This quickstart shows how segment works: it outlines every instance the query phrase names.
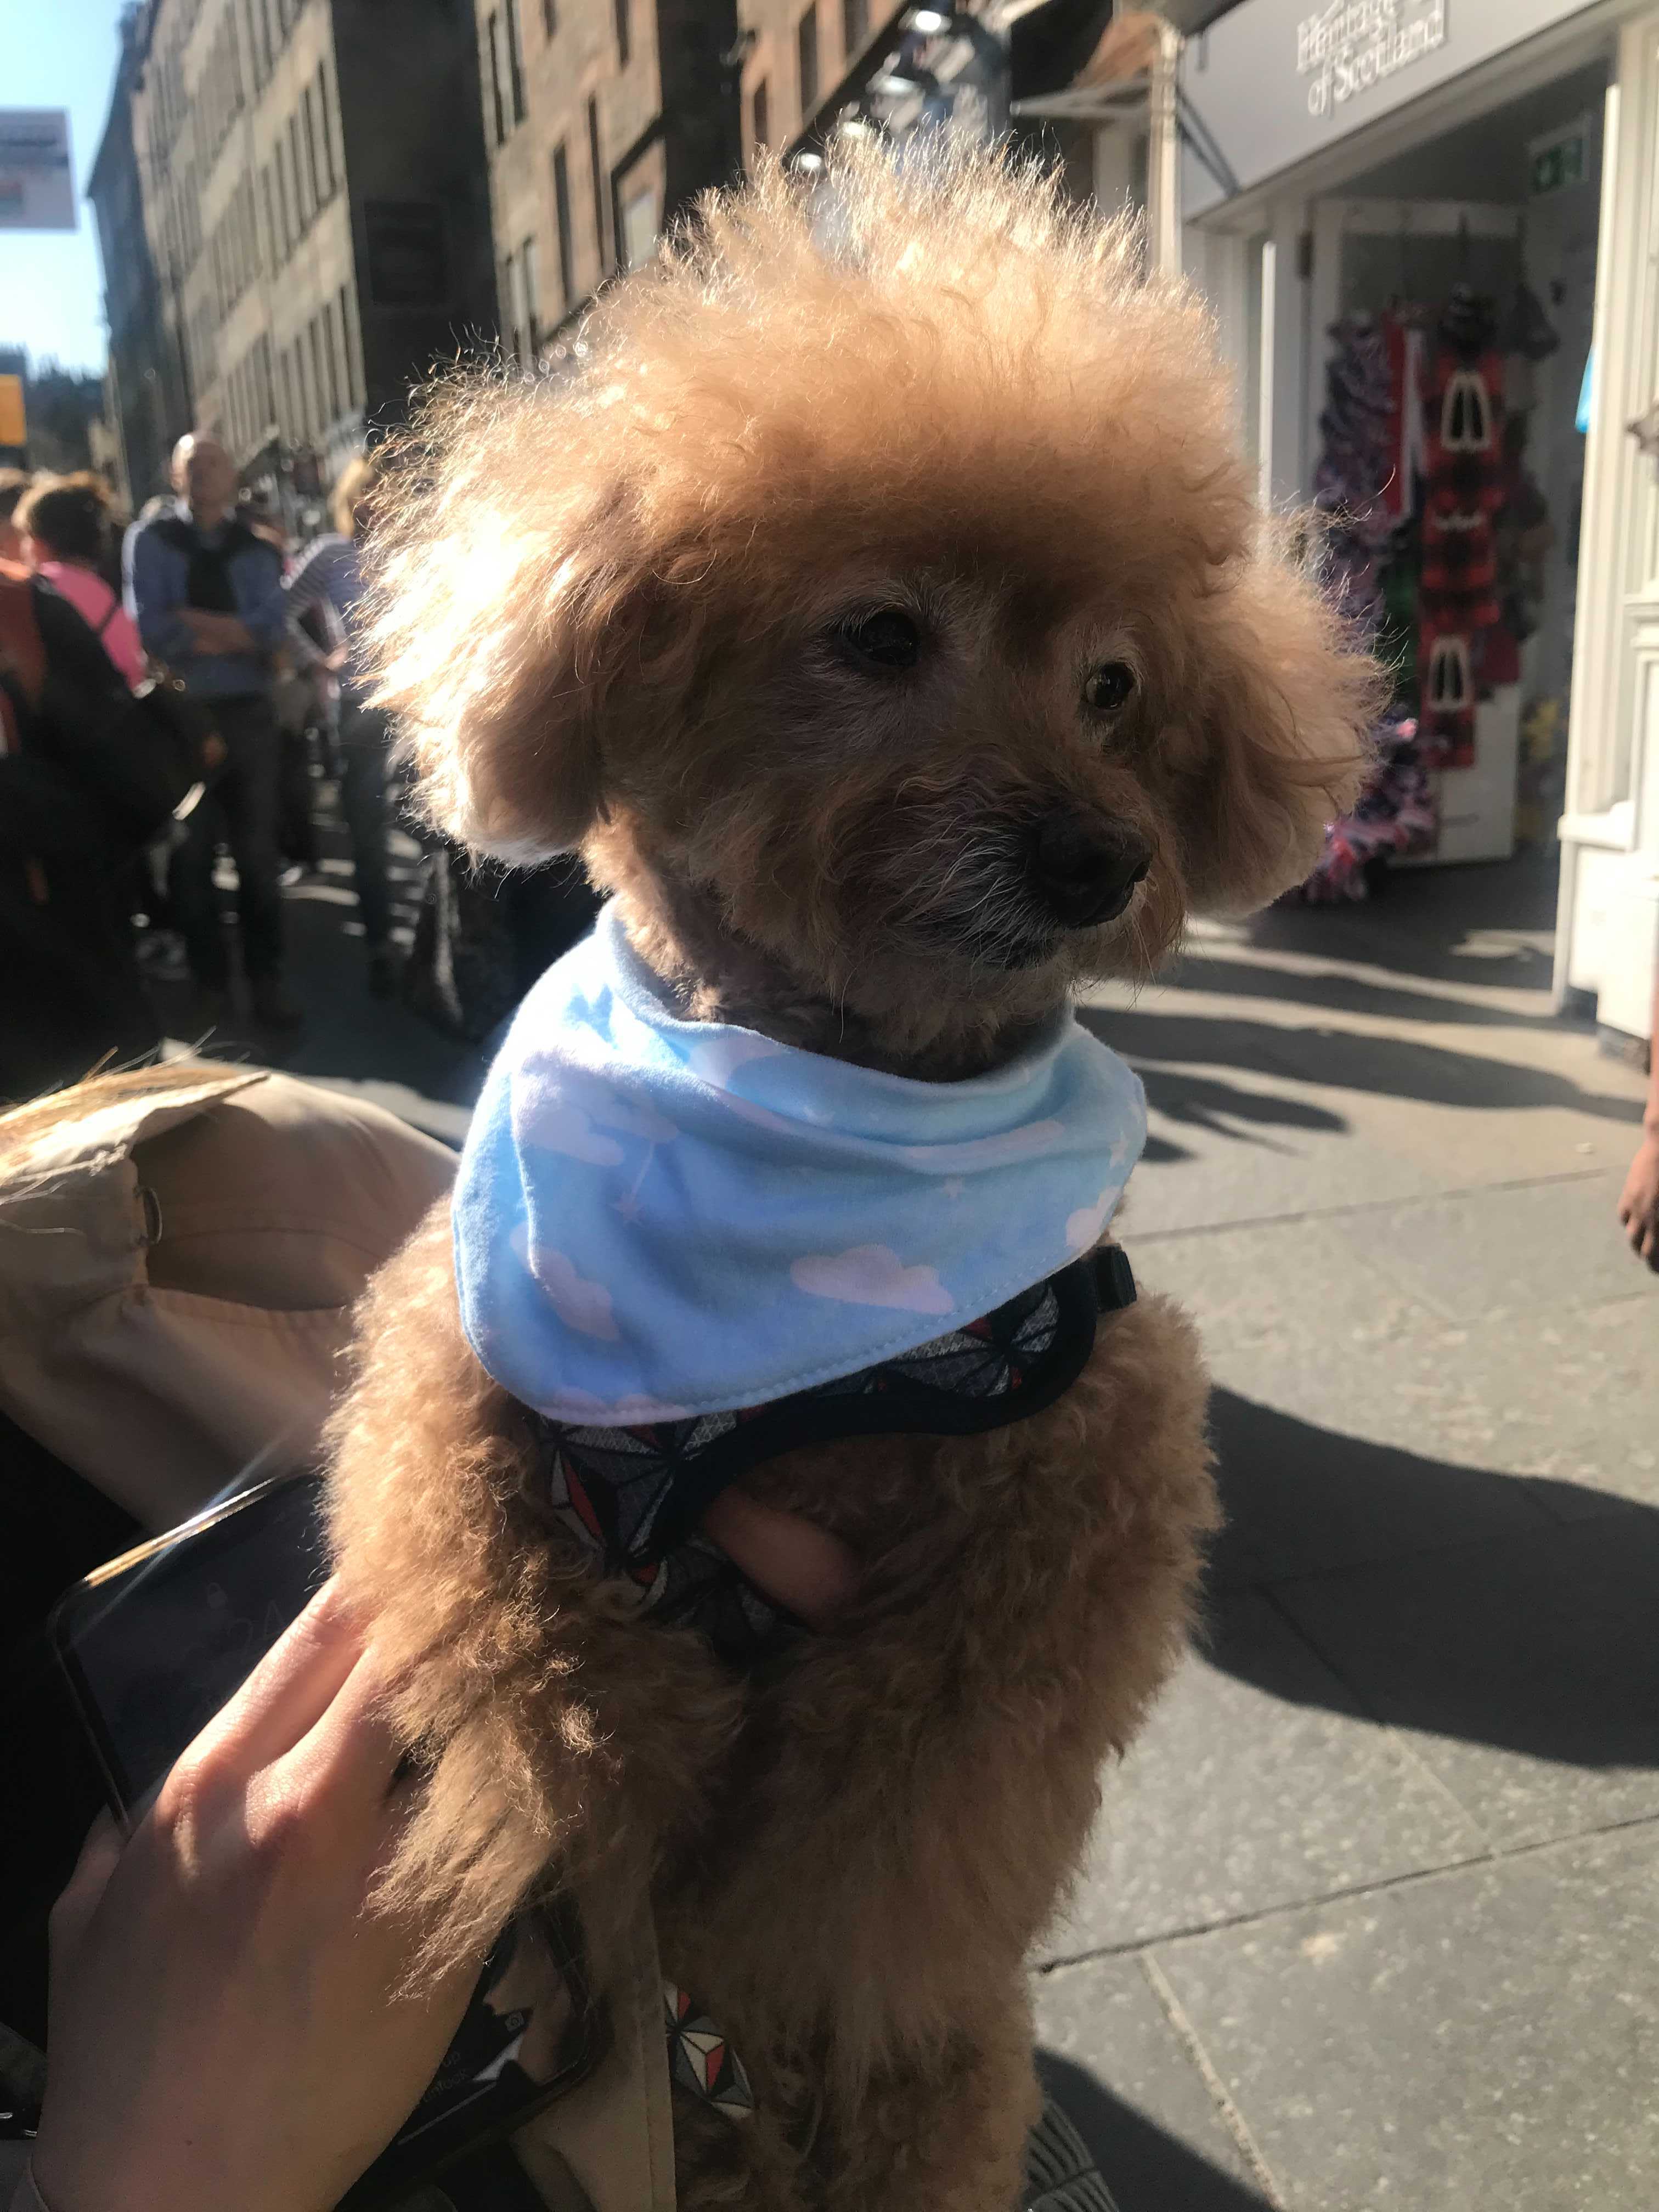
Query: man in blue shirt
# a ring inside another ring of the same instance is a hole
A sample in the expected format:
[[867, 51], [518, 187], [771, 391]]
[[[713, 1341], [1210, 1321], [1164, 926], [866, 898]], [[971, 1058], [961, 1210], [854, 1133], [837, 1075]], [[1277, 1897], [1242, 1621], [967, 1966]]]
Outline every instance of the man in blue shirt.
[[228, 958], [212, 878], [218, 844], [228, 842], [236, 865], [243, 961], [256, 1019], [272, 1027], [295, 1027], [302, 1017], [282, 981], [282, 918], [278, 840], [279, 738], [269, 697], [271, 659], [285, 638], [281, 556], [234, 515], [238, 477], [229, 455], [216, 438], [196, 433], [179, 440], [171, 469], [178, 505], [129, 532], [124, 556], [127, 604], [149, 656], [168, 668], [211, 719], [226, 748], [222, 767], [189, 820], [185, 838], [173, 856], [171, 888], [191, 969], [201, 998], [200, 1018], [210, 1028], [228, 1013]]

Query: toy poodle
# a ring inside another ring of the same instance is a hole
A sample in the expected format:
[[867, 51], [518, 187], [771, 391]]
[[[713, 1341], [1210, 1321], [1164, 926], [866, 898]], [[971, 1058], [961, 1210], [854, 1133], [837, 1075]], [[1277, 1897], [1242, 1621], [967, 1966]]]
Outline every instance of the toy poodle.
[[[1072, 1012], [1080, 986], [1151, 975], [1195, 911], [1249, 908], [1300, 878], [1359, 779], [1374, 668], [1258, 501], [1205, 309], [1179, 282], [1146, 274], [1136, 229], [1066, 208], [1053, 181], [1012, 158], [945, 146], [921, 159], [851, 149], [811, 181], [770, 165], [595, 302], [556, 374], [466, 378], [432, 396], [406, 439], [378, 545], [377, 665], [433, 820], [477, 851], [526, 865], [574, 850], [611, 900], [597, 932], [532, 991], [487, 1081], [455, 1192], [368, 1292], [354, 1386], [333, 1425], [332, 1519], [339, 1574], [404, 1675], [398, 1714], [429, 1773], [387, 1884], [430, 1909], [434, 1956], [471, 1950], [538, 1884], [574, 1887], [603, 1980], [609, 1929], [648, 1894], [665, 1974], [742, 2063], [737, 2091], [674, 2075], [679, 2203], [867, 2212], [1010, 2212], [1036, 2105], [1024, 1962], [1085, 1850], [1103, 1762], [1127, 1745], [1186, 1644], [1203, 1540], [1216, 1522], [1198, 1345], [1179, 1310], [1133, 1288], [1107, 1229], [1146, 1129], [1139, 1084]], [[841, 1563], [832, 1602], [744, 1563], [756, 1522]]]

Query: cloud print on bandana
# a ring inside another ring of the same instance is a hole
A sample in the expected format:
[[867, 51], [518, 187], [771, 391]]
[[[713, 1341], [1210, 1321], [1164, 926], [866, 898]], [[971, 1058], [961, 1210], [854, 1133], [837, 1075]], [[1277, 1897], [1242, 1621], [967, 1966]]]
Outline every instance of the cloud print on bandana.
[[1121, 1194], [1120, 1188], [1112, 1186], [1103, 1191], [1094, 1204], [1072, 1212], [1066, 1223], [1066, 1239], [1068, 1250], [1074, 1254], [1091, 1249], [1097, 1242]]
[[905, 1266], [890, 1247], [866, 1243], [836, 1255], [805, 1255], [793, 1261], [789, 1273], [797, 1287], [812, 1295], [845, 1304], [886, 1308], [922, 1314], [945, 1316], [955, 1310], [955, 1304], [933, 1267], [926, 1265]]
[[611, 1293], [603, 1285], [583, 1277], [568, 1255], [556, 1249], [531, 1245], [525, 1224], [515, 1226], [511, 1241], [514, 1252], [526, 1265], [556, 1314], [568, 1327], [589, 1337], [613, 1342], [620, 1340]]
[[615, 1139], [594, 1129], [590, 1115], [557, 1093], [550, 1093], [537, 1100], [532, 1108], [516, 1120], [516, 1133], [520, 1142], [588, 1164], [603, 1167], [620, 1165], [624, 1154]]

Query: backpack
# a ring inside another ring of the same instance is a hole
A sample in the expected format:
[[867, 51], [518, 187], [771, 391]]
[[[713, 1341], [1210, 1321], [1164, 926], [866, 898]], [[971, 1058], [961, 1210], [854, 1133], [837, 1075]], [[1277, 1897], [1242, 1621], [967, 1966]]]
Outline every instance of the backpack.
[[[208, 782], [212, 738], [175, 681], [163, 676], [130, 693], [90, 627], [66, 599], [52, 595], [49, 635], [42, 630], [40, 589], [25, 571], [0, 566], [0, 752], [35, 750], [38, 724], [50, 724], [49, 750], [63, 766], [83, 777], [89, 796], [95, 798], [106, 835], [118, 848], [137, 850], [191, 811]], [[90, 716], [81, 710], [89, 702], [99, 710]]]

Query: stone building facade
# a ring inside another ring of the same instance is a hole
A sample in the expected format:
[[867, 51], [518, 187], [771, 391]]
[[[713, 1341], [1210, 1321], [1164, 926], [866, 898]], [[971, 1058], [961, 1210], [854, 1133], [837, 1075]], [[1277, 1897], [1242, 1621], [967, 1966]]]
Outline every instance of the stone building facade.
[[[315, 500], [374, 422], [400, 412], [410, 386], [434, 365], [494, 339], [495, 301], [482, 111], [470, 0], [148, 0], [134, 21], [132, 76], [116, 94], [125, 103], [148, 248], [180, 386], [169, 409], [168, 438], [193, 424], [222, 435], [246, 475], [295, 505]], [[106, 273], [119, 263], [120, 239], [105, 238]]]

